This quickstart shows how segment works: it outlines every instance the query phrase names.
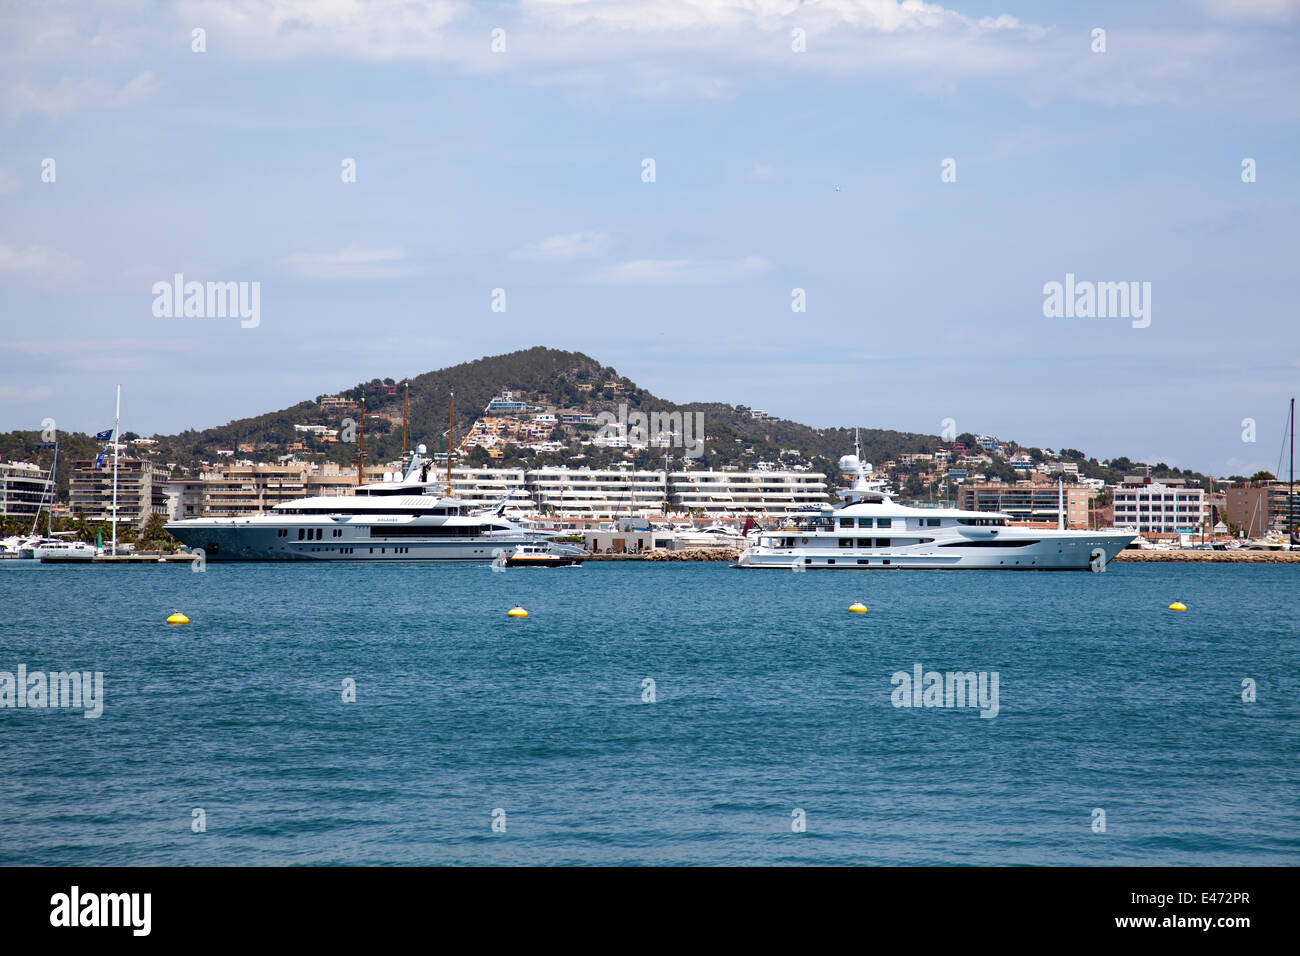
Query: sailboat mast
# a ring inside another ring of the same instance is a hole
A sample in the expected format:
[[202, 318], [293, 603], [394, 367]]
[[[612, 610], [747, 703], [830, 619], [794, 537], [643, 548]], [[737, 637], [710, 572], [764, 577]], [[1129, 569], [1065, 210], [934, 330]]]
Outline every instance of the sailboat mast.
[[113, 434], [114, 454], [113, 486], [112, 493], [112, 554], [117, 555], [117, 520], [118, 514], [117, 491], [118, 479], [120, 411], [120, 383], [117, 388], [115, 416], [115, 425]]
[[1295, 525], [1294, 518], [1294, 450], [1295, 428], [1295, 399], [1293, 395], [1290, 405], [1290, 463], [1288, 499], [1287, 508], [1288, 523], [1287, 531], [1289, 548], [1294, 532]]
[[56, 431], [54, 447], [54, 461], [51, 470], [50, 501], [50, 505], [47, 514], [47, 537], [52, 537], [52, 513], [55, 502], [57, 475], [57, 465], [58, 461], [59, 445]]
[[357, 460], [358, 468], [357, 484], [360, 486], [364, 483], [364, 433], [365, 411], [365, 397], [363, 393], [361, 400], [360, 422], [359, 439], [359, 451]]

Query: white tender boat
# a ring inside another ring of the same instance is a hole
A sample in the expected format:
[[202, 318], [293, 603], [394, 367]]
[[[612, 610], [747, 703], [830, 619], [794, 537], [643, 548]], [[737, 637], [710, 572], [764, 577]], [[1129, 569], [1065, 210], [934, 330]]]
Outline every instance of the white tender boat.
[[845, 503], [803, 513], [788, 527], [759, 534], [757, 543], [740, 553], [738, 568], [798, 569], [907, 569], [1104, 570], [1107, 563], [1137, 536], [1133, 532], [1048, 529], [1010, 526], [1007, 514], [944, 508], [915, 508], [894, 503], [882, 482], [870, 479], [871, 465], [861, 463], [858, 454], [841, 458], [840, 469], [855, 476], [852, 488], [841, 493]]

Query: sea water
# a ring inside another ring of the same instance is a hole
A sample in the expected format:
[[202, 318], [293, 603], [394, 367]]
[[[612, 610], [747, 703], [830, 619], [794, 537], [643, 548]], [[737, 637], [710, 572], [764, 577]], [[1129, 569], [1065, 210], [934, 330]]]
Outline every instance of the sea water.
[[[494, 571], [487, 565], [209, 564], [202, 574], [181, 566], [56, 566], [0, 561], [0, 671], [102, 673], [102, 714], [66, 707], [0, 707], [0, 864], [1297, 864], [1300, 860], [1300, 635], [1295, 610], [1300, 568], [1282, 565], [1114, 564], [1104, 573], [742, 571], [714, 563], [590, 563], [579, 568]], [[997, 675], [997, 707], [929, 705], [899, 688], [919, 672]], [[175, 609], [191, 618], [188, 626], [163, 623]], [[523, 620], [505, 616], [516, 603], [530, 612]]]

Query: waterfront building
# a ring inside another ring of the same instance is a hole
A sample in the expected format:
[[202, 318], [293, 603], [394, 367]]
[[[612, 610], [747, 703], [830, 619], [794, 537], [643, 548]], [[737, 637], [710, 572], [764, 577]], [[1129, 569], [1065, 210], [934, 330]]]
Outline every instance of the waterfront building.
[[542, 513], [609, 518], [663, 511], [665, 504], [665, 474], [661, 471], [622, 469], [599, 470], [587, 468], [543, 467], [526, 473], [527, 488], [536, 509]]
[[[153, 462], [122, 456], [117, 464], [117, 519], [119, 524], [133, 524], [142, 529], [153, 514], [167, 517], [167, 500], [160, 482], [155, 484]], [[70, 478], [69, 508], [72, 514], [82, 513], [90, 522], [111, 522], [112, 516], [114, 467], [111, 455], [96, 469], [96, 459], [74, 460]]]
[[1228, 523], [1239, 527], [1248, 537], [1255, 538], [1262, 537], [1270, 531], [1285, 532], [1289, 513], [1296, 523], [1300, 525], [1300, 483], [1288, 508], [1288, 481], [1247, 481], [1229, 486], [1225, 489], [1222, 515]]
[[48, 508], [52, 503], [52, 482], [46, 470], [35, 464], [24, 462], [0, 462], [0, 517], [34, 517], [42, 507]]
[[1162, 478], [1157, 480], [1144, 476], [1126, 476], [1114, 491], [1114, 518], [1116, 526], [1136, 528], [1140, 533], [1194, 533], [1200, 531], [1205, 515], [1205, 492], [1199, 488], [1189, 488], [1185, 479]]
[[[1018, 521], [1057, 522], [1061, 501], [1061, 492], [1055, 483], [1036, 483], [1028, 481], [1018, 481], [1013, 484], [998, 481], [966, 484], [958, 487], [956, 499], [958, 508], [968, 511], [997, 512], [1005, 514]], [[1091, 489], [1067, 484], [1063, 489], [1066, 528], [1089, 528], [1089, 503], [1092, 497]]]
[[763, 469], [754, 471], [680, 471], [669, 474], [668, 491], [670, 510], [688, 512], [699, 510], [709, 514], [724, 514], [782, 517], [823, 505], [827, 500], [828, 489], [825, 474], [804, 471]]

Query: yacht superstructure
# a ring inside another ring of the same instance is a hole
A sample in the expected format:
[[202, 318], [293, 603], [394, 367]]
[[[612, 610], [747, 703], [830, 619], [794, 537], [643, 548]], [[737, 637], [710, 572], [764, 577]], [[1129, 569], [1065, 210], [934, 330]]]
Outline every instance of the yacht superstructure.
[[[202, 550], [208, 561], [288, 560], [491, 561], [500, 553], [513, 553], [518, 545], [544, 543], [557, 532], [527, 528], [503, 516], [507, 502], [485, 510], [437, 492], [438, 482], [429, 482], [430, 461], [424, 457], [424, 445], [411, 453], [402, 473], [386, 473], [384, 481], [362, 486], [354, 496], [319, 496], [297, 499], [274, 506], [271, 513], [245, 517], [205, 517], [168, 522], [165, 529], [189, 547]], [[585, 550], [551, 543], [549, 549], [586, 556]]]
[[854, 475], [853, 487], [841, 493], [844, 504], [809, 511], [795, 518], [791, 526], [760, 534], [757, 543], [740, 553], [739, 568], [813, 569], [897, 569], [1104, 570], [1107, 563], [1137, 536], [1131, 532], [1048, 529], [1010, 526], [1007, 514], [944, 508], [919, 508], [895, 504], [883, 482], [871, 478], [871, 465], [862, 463], [858, 454], [841, 458], [840, 469]]

